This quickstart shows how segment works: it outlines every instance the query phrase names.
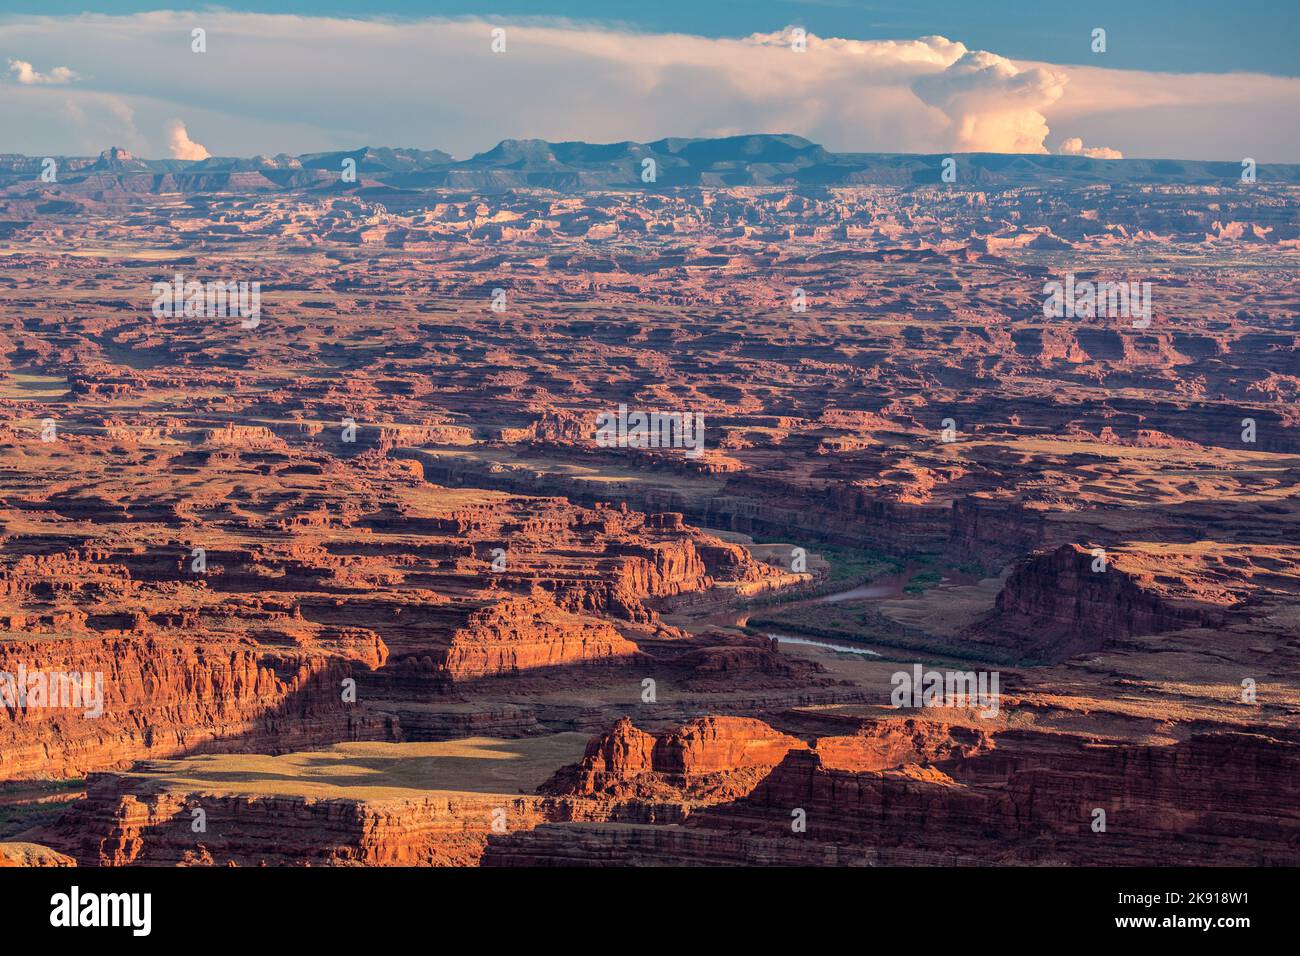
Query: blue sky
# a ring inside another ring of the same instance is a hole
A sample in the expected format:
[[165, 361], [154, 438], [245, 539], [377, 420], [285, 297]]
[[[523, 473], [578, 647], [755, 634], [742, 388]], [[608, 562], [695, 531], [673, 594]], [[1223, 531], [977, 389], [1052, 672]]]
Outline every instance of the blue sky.
[[[1097, 25], [1108, 30], [1107, 62], [1113, 68], [1184, 72], [1244, 71], [1300, 76], [1300, 0], [1090, 0], [1086, 2], [1003, 0], [678, 0], [497, 0], [490, 2], [431, 2], [427, 0], [229, 0], [216, 6], [234, 10], [314, 16], [554, 16], [620, 24], [655, 32], [680, 32], [716, 37], [773, 31], [794, 23], [820, 35], [880, 39], [909, 39], [933, 33], [960, 39], [970, 48], [994, 50], [1007, 57], [1069, 64], [1089, 62], [1088, 36]], [[198, 9], [210, 5], [126, 0], [6, 0], [5, 12], [57, 15], [83, 12], [130, 13], [161, 9]]]
[[[325, 151], [369, 145], [443, 149], [462, 159], [511, 137], [598, 142], [794, 132], [839, 151], [1063, 153], [1092, 156], [1300, 163], [1300, 79], [1295, 58], [1300, 1], [1256, 0], [1246, 7], [1204, 0], [1013, 4], [993, 1], [907, 3], [854, 0], [531, 0], [500, 0], [492, 6], [409, 0], [232, 0], [219, 7], [169, 9], [137, 0], [8, 0], [0, 19], [0, 152], [89, 156], [115, 144], [143, 156], [184, 158]], [[193, 55], [189, 36], [196, 26], [208, 31], [205, 55]], [[493, 51], [488, 35], [499, 25], [508, 32], [507, 49]], [[797, 50], [787, 26], [807, 29], [807, 49]], [[1105, 53], [1089, 48], [1095, 27], [1106, 30]]]

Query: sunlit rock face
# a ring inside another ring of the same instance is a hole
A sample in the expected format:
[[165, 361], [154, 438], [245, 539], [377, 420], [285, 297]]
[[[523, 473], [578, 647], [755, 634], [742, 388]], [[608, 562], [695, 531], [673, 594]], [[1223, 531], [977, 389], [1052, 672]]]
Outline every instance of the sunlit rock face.
[[[118, 150], [63, 163], [58, 184], [40, 184], [38, 160], [0, 157], [0, 387], [0, 803], [0, 863], [366, 865], [1221, 863], [1296, 865], [1300, 588], [1300, 379], [1295, 170], [1279, 167], [1248, 190], [1223, 183], [1217, 165], [1045, 156], [973, 159], [977, 181], [946, 185], [922, 157], [838, 156], [794, 136], [643, 145], [663, 158], [661, 181], [643, 183], [634, 151], [516, 141], [466, 163], [419, 151], [358, 150], [359, 184], [337, 182], [338, 156], [151, 162]], [[981, 707], [891, 696], [913, 665], [998, 686]]]

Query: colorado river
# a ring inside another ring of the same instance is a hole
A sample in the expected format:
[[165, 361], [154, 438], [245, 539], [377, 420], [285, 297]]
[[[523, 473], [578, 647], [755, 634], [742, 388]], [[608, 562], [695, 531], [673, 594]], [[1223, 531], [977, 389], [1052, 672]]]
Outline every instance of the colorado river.
[[[903, 597], [903, 587], [911, 577], [910, 573], [879, 578], [875, 581], [858, 585], [850, 589], [810, 598], [772, 605], [770, 609], [785, 612], [801, 606], [856, 600], [879, 600]], [[738, 628], [746, 626], [750, 617], [755, 613], [754, 609], [731, 609], [708, 616], [707, 622], [713, 625]], [[819, 643], [797, 639], [802, 643]], [[783, 638], [787, 641], [795, 641], [795, 638]]]
[[779, 643], [813, 646], [837, 651], [869, 656], [882, 656], [874, 651], [858, 647], [853, 647], [797, 637], [768, 633], [763, 636], [774, 639]]

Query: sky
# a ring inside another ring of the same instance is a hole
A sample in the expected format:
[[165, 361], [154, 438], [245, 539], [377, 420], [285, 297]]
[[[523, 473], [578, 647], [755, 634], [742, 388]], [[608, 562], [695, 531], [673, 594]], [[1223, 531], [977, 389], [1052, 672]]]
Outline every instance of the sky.
[[[399, 0], [276, 0], [172, 11], [132, 0], [6, 0], [0, 19], [0, 152], [91, 155], [113, 144], [150, 158], [302, 153], [372, 145], [441, 148], [463, 159], [507, 137], [596, 142], [767, 132], [799, 133], [836, 150], [896, 152], [1065, 152], [1099, 156], [1300, 162], [1300, 1], [1259, 0], [1244, 6], [1202, 0], [1122, 2], [862, 2], [858, 0], [588, 0], [470, 3]], [[191, 30], [206, 30], [206, 53], [191, 51]], [[505, 29], [505, 50], [492, 52], [492, 29]], [[1096, 28], [1105, 30], [1105, 51], [1093, 50]], [[799, 53], [795, 26], [807, 31], [807, 48]]]

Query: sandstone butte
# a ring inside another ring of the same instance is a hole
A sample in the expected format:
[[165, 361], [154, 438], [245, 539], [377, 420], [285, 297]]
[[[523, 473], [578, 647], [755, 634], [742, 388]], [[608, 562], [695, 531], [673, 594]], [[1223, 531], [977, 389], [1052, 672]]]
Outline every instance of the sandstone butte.
[[[0, 671], [102, 675], [103, 708], [0, 705], [0, 865], [1175, 865], [1297, 865], [1300, 861], [1300, 292], [1297, 286], [1298, 186], [1262, 181], [1254, 191], [1201, 183], [1001, 183], [974, 189], [807, 183], [665, 189], [436, 186], [329, 193], [260, 177], [169, 179], [116, 153], [59, 186], [0, 176], [0, 359]], [[1153, 321], [1042, 315], [1043, 282], [1117, 262], [1155, 287]], [[175, 275], [261, 282], [262, 321], [151, 314], [150, 284]], [[703, 415], [704, 451], [597, 446], [595, 417], [619, 406]], [[998, 706], [894, 707], [894, 675], [912, 668], [999, 675]], [[806, 290], [806, 312], [790, 309], [791, 289]]]

